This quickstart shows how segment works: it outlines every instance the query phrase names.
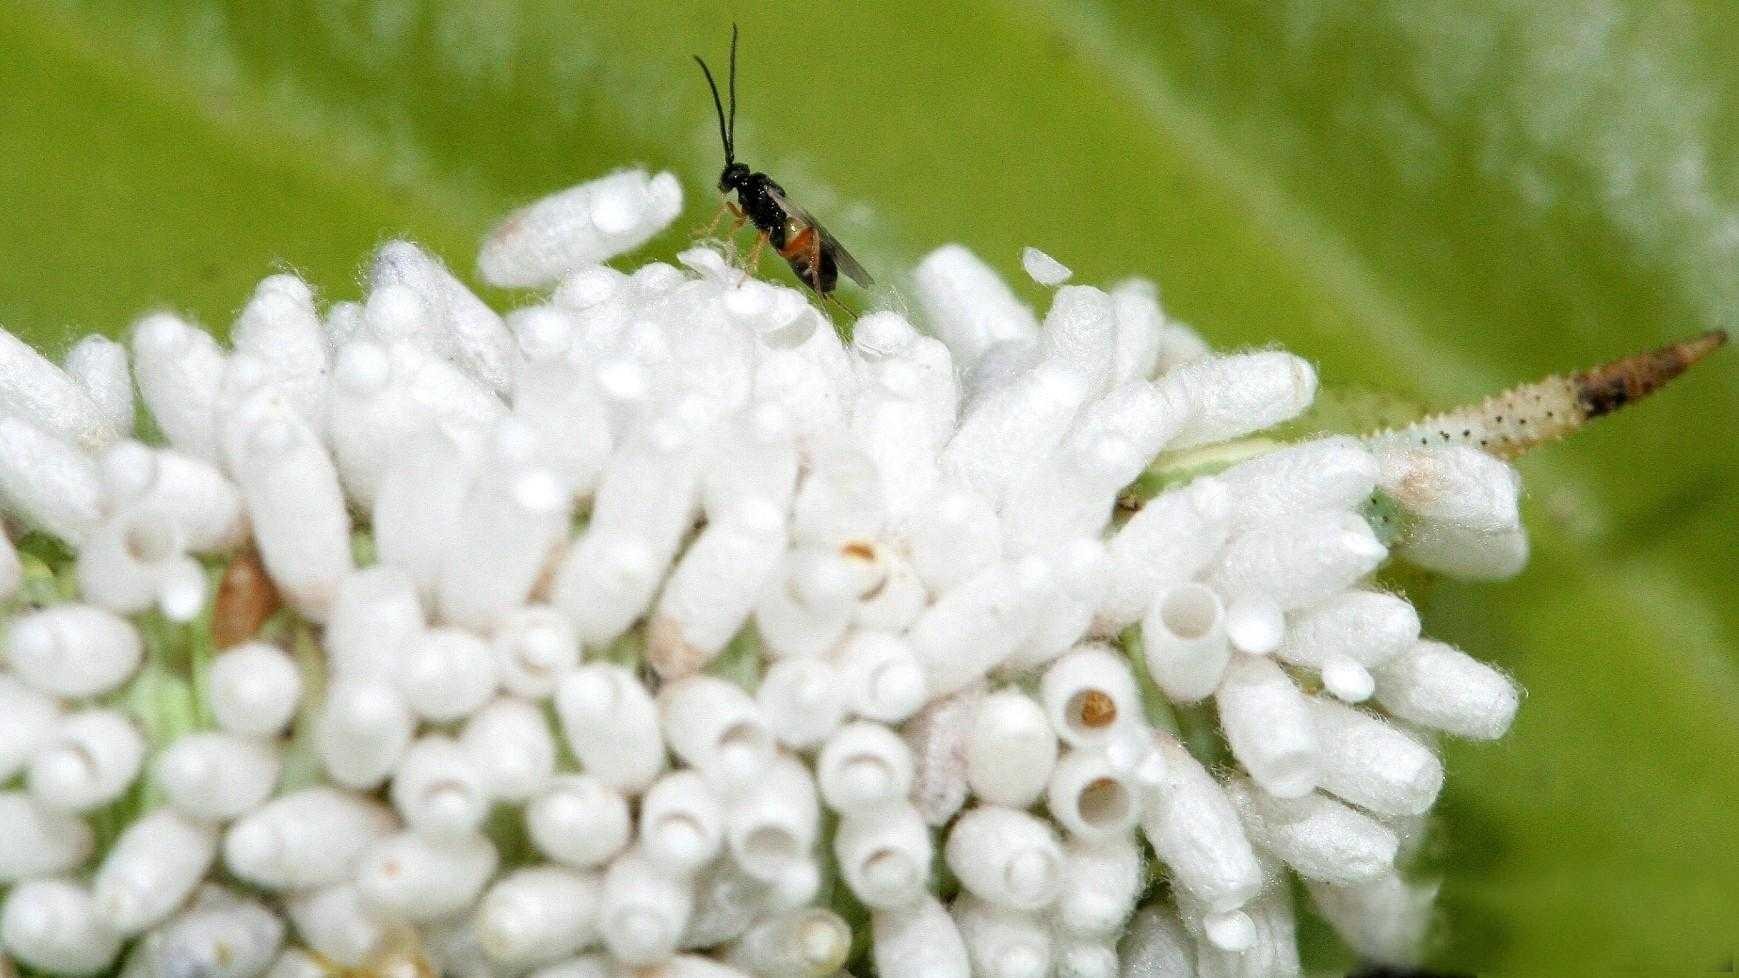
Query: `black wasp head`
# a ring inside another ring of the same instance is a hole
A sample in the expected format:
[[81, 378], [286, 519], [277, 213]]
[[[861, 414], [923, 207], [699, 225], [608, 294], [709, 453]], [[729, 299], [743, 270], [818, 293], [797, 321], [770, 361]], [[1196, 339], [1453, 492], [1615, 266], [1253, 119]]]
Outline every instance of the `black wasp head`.
[[721, 173], [719, 184], [720, 191], [727, 193], [745, 188], [749, 182], [751, 174], [750, 168], [745, 163], [733, 161], [726, 166]]

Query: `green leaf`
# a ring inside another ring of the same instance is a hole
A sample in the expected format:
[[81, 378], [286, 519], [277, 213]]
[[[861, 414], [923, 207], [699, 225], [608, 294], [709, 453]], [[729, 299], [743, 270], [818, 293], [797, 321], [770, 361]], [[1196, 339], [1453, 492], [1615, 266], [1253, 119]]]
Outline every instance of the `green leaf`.
[[[940, 242], [962, 240], [1016, 276], [1021, 245], [1041, 246], [1091, 282], [1144, 273], [1162, 282], [1168, 307], [1222, 345], [1280, 343], [1318, 361], [1324, 379], [1445, 407], [1523, 380], [1730, 323], [1739, 287], [1739, 7], [1674, 0], [1145, 0], [836, 4], [807, 0], [743, 8], [741, 154], [775, 174], [885, 281]], [[410, 234], [466, 270], [481, 232], [510, 205], [628, 162], [676, 169], [692, 194], [682, 227], [706, 220], [719, 157], [708, 100], [689, 53], [724, 58], [732, 7], [615, 0], [286, 0], [282, 2], [5, 0], [0, 23], [0, 321], [55, 353], [85, 330], [119, 333], [143, 309], [170, 304], [222, 329], [260, 276], [288, 264], [337, 297], [355, 294], [355, 269], [377, 241]], [[1450, 745], [1438, 859], [1446, 876], [1440, 966], [1484, 970], [1707, 969], [1732, 962], [1739, 922], [1731, 881], [1738, 879], [1739, 609], [1732, 582], [1739, 545], [1739, 359], [1728, 353], [1652, 402], [1523, 462], [1537, 558], [1513, 583], [1437, 585], [1421, 598], [1429, 629], [1511, 669], [1532, 692], [1512, 735], [1498, 745]], [[685, 240], [679, 227], [648, 250], [667, 255]]]

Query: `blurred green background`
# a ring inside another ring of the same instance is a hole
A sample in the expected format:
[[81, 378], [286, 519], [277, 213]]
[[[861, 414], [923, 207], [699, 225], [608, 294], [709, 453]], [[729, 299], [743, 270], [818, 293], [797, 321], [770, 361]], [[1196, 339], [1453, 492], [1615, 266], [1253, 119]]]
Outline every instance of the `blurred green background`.
[[[1318, 362], [1325, 385], [1371, 387], [1440, 407], [1734, 321], [1739, 304], [1739, 4], [1678, 0], [1155, 0], [681, 4], [628, 0], [271, 0], [0, 1], [0, 323], [57, 353], [84, 331], [120, 332], [140, 310], [170, 304], [222, 329], [261, 275], [294, 267], [334, 297], [351, 297], [364, 255], [386, 237], [410, 234], [468, 271], [480, 235], [507, 207], [628, 162], [677, 170], [690, 191], [683, 229], [708, 216], [720, 152], [693, 51], [723, 64], [732, 19], [743, 25], [739, 153], [776, 176], [886, 281], [932, 246], [958, 239], [1015, 275], [1021, 245], [1039, 245], [1093, 283], [1141, 273], [1161, 282], [1167, 307], [1223, 346], [1277, 342]], [[1731, 971], [1739, 933], [1739, 359], [1731, 350], [1656, 399], [1523, 462], [1537, 556], [1517, 582], [1436, 586], [1419, 595], [1429, 630], [1511, 670], [1531, 692], [1511, 737], [1495, 745], [1449, 747], [1450, 780], [1429, 862], [1446, 876], [1435, 964], [1480, 972]], [[1307, 925], [1316, 961], [1334, 960], [1320, 927]], [[686, 240], [678, 229], [648, 251], [667, 255]]]

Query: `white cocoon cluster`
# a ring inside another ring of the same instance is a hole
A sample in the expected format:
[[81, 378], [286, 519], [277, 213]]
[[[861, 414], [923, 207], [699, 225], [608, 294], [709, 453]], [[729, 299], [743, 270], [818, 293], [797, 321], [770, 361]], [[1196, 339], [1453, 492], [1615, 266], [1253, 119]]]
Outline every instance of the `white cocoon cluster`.
[[[0, 415], [13, 415], [39, 427], [51, 436], [85, 450], [98, 448], [124, 433], [115, 416], [118, 412], [113, 404], [107, 412], [79, 382], [10, 332], [0, 328]], [[88, 350], [71, 359], [88, 367], [93, 356], [102, 357]], [[124, 377], [124, 354], [121, 363]]]
[[617, 666], [590, 664], [563, 676], [556, 689], [554, 703], [564, 737], [584, 770], [604, 783], [624, 791], [643, 792], [664, 769], [666, 762], [666, 749], [660, 727], [660, 712], [647, 691], [629, 671]]
[[1254, 838], [1305, 878], [1338, 885], [1368, 881], [1392, 867], [1399, 840], [1392, 831], [1374, 819], [1315, 791], [1297, 798], [1279, 798], [1254, 785], [1235, 781], [1228, 787]]
[[938, 336], [954, 354], [959, 370], [964, 374], [995, 343], [1032, 339], [1037, 334], [1038, 324], [1031, 310], [1024, 306], [1002, 280], [972, 252], [959, 245], [947, 245], [932, 252], [921, 261], [914, 272], [919, 301]]
[[942, 905], [933, 897], [925, 896], [910, 904], [899, 908], [880, 909], [872, 915], [874, 960], [877, 974], [889, 978], [968, 978], [972, 973], [970, 956], [958, 927]]
[[429, 733], [420, 738], [404, 752], [393, 775], [389, 798], [408, 827], [433, 838], [460, 838], [477, 831], [488, 814], [491, 801], [489, 789], [471, 754], [447, 737]]
[[1162, 737], [1159, 747], [1165, 759], [1165, 779], [1144, 799], [1142, 829], [1158, 857], [1169, 866], [1177, 883], [1196, 899], [1218, 912], [1233, 910], [1247, 902], [1262, 886], [1262, 872], [1232, 803], [1221, 786], [1179, 743]]
[[1267, 658], [1235, 655], [1215, 696], [1222, 728], [1233, 753], [1255, 781], [1267, 791], [1281, 797], [1294, 798], [1310, 792], [1317, 785], [1318, 747], [1306, 699], [1280, 668]]
[[1021, 809], [1032, 805], [1045, 791], [1058, 755], [1058, 737], [1043, 707], [1022, 692], [1005, 690], [985, 696], [976, 707], [966, 745], [966, 778], [974, 795], [992, 803]]
[[502, 802], [523, 803], [543, 788], [553, 774], [556, 766], [556, 748], [549, 725], [540, 710], [530, 702], [503, 696], [474, 712], [467, 721], [459, 737], [459, 745], [471, 761], [492, 796]]
[[668, 225], [682, 208], [682, 191], [677, 179], [667, 172], [650, 177], [644, 170], [624, 170], [548, 196], [509, 216], [484, 241], [478, 267], [485, 280], [496, 286], [543, 286], [640, 246]]

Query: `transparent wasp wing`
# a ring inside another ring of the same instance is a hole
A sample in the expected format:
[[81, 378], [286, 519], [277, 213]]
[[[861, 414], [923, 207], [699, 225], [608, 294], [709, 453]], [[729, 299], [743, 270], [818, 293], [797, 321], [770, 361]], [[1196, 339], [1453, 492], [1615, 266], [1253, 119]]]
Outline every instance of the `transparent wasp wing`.
[[856, 259], [809, 213], [789, 200], [781, 191], [769, 185], [765, 191], [779, 207], [791, 218], [814, 229], [820, 236], [823, 247], [832, 258], [837, 268], [863, 288], [871, 288], [874, 283], [872, 278]]

